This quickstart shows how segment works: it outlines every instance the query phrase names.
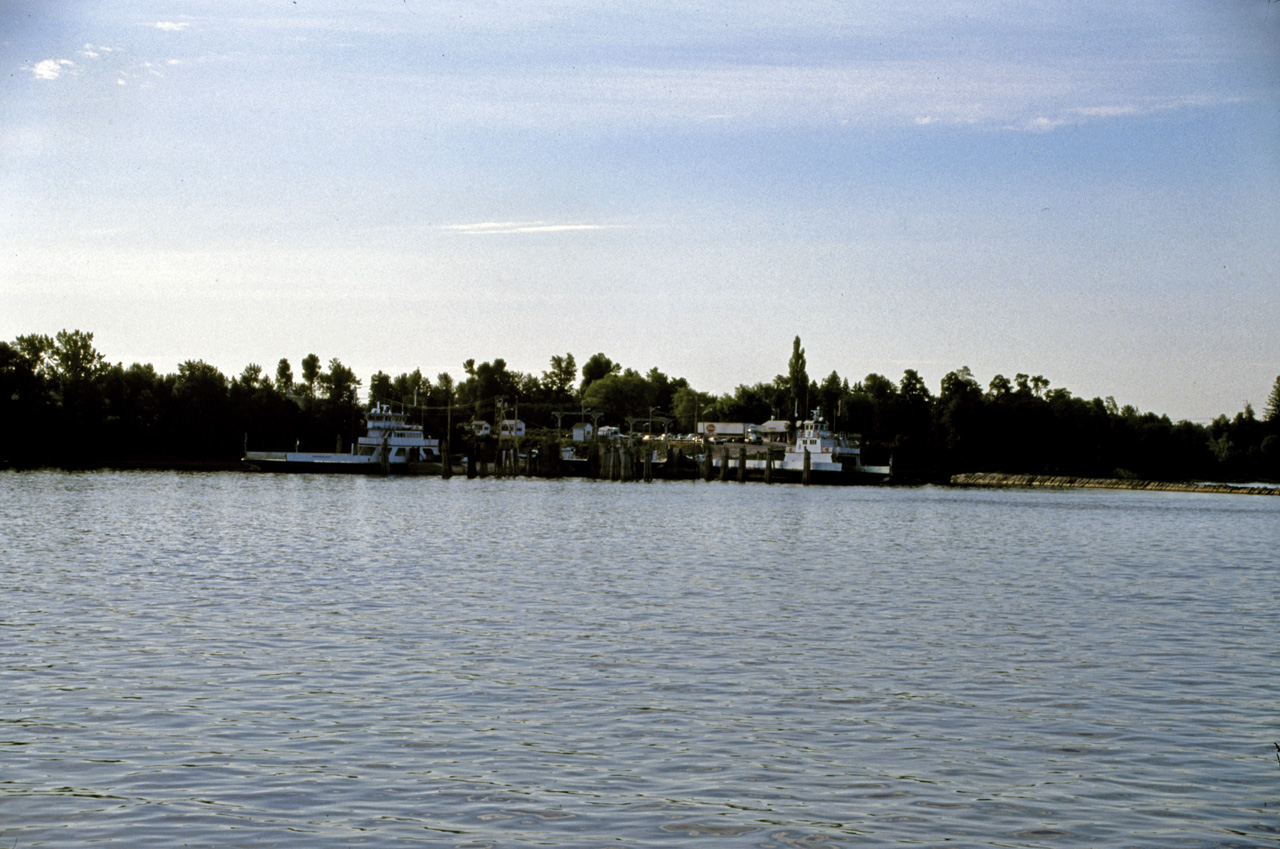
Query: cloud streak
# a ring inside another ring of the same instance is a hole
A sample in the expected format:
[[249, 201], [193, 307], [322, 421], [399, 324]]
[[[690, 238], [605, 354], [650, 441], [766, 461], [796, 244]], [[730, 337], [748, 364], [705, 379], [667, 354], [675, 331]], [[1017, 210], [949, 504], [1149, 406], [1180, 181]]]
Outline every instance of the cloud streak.
[[506, 222], [483, 222], [464, 224], [444, 225], [440, 229], [448, 231], [472, 235], [490, 235], [536, 233], [553, 233], [617, 229], [624, 229], [625, 225], [579, 223], [551, 223], [540, 221], [510, 221]]
[[1005, 62], [998, 60], [927, 60], [851, 61], [820, 67], [755, 64], [702, 68], [597, 66], [593, 67], [520, 69], [487, 68], [465, 74], [434, 69], [400, 78], [385, 90], [397, 103], [383, 114], [421, 114], [442, 125], [458, 127], [615, 127], [701, 125], [710, 122], [731, 127], [807, 127], [966, 126], [1041, 132], [1065, 126], [1136, 117], [1157, 112], [1203, 109], [1236, 102], [1248, 94], [1223, 88], [1189, 90], [1188, 81], [1152, 77], [1136, 82], [1106, 61]]

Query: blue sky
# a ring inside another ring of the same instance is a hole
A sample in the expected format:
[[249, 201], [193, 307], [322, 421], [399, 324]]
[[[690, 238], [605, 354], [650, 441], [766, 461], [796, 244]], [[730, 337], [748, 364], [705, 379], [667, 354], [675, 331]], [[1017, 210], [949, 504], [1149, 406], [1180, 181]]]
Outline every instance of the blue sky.
[[995, 374], [1038, 373], [1084, 397], [1107, 396], [1176, 418], [1204, 419], [1263, 403], [1280, 365], [1280, 4], [1257, 0], [1145, 3], [964, 2], [913, 7], [888, 2], [688, 3], [429, 3], [422, 0], [78, 3], [0, 2], [0, 198], [0, 338], [70, 328], [89, 330], [108, 359], [174, 371], [182, 359], [205, 359], [232, 376], [254, 361], [272, 372], [278, 358], [338, 357], [366, 380], [375, 370], [461, 373], [462, 360], [504, 358], [513, 369], [542, 373], [552, 354], [605, 354], [642, 372], [653, 366], [715, 393], [784, 373], [794, 335], [803, 337], [811, 376], [921, 373], [935, 391], [944, 373], [967, 364], [984, 384]]

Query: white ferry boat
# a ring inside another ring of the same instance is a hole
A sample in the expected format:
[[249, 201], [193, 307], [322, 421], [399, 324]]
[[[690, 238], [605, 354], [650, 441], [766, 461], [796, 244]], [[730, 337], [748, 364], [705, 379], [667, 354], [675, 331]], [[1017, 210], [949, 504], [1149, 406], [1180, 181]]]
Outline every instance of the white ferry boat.
[[404, 413], [396, 412], [388, 404], [377, 404], [367, 415], [367, 434], [359, 438], [349, 453], [271, 452], [246, 451], [244, 459], [251, 468], [262, 471], [363, 473], [367, 474], [408, 473], [430, 471], [428, 464], [440, 465], [439, 440], [425, 438], [422, 425], [408, 424]]
[[[833, 433], [815, 409], [812, 419], [801, 422], [796, 437], [786, 448], [780, 458], [773, 454], [772, 475], [776, 480], [802, 482], [805, 476], [806, 454], [810, 482], [817, 484], [877, 483], [889, 479], [892, 465], [864, 465], [861, 454], [861, 440], [860, 435]], [[764, 475], [768, 469], [771, 453], [776, 449], [770, 448], [769, 452], [746, 455], [745, 466], [747, 473], [753, 477]], [[729, 456], [730, 469], [735, 471], [741, 455], [735, 456], [731, 450]], [[722, 461], [722, 455], [714, 460], [717, 467]]]

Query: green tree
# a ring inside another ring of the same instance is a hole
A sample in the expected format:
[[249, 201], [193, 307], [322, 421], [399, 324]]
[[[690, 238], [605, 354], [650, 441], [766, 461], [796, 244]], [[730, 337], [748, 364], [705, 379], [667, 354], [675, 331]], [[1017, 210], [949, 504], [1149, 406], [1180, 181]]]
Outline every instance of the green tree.
[[617, 374], [621, 372], [621, 365], [614, 362], [602, 353], [596, 353], [589, 358], [582, 368], [582, 380], [580, 391], [584, 397], [587, 389], [593, 382], [611, 374]]
[[[419, 406], [429, 403], [431, 398], [431, 381], [423, 375], [420, 369], [416, 369], [412, 372], [400, 374], [390, 381], [389, 397], [403, 404]], [[371, 383], [371, 393], [373, 388]]]
[[50, 356], [55, 366], [57, 374], [63, 387], [88, 383], [98, 376], [104, 369], [104, 356], [93, 347], [93, 334], [77, 330], [73, 331], [62, 330], [58, 333]]
[[980, 385], [966, 365], [945, 375], [942, 381], [940, 394], [934, 407], [936, 430], [951, 471], [976, 470], [982, 466], [980, 451], [984, 430], [983, 416], [985, 399]]
[[172, 445], [180, 455], [188, 458], [229, 459], [236, 454], [241, 446], [242, 434], [234, 433], [228, 395], [229, 381], [216, 367], [201, 360], [189, 360], [180, 364], [173, 391], [175, 408], [169, 425], [175, 434]]
[[60, 417], [63, 435], [60, 441], [67, 445], [63, 461], [77, 465], [94, 462], [94, 455], [101, 453], [106, 410], [104, 398], [98, 383], [106, 368], [103, 355], [93, 346], [93, 334], [77, 330], [73, 331], [62, 330], [57, 333], [49, 357], [53, 364], [54, 384], [61, 405]]
[[921, 376], [913, 369], [906, 369], [899, 386], [899, 396], [908, 404], [928, 405], [932, 396]]
[[321, 362], [319, 357], [315, 353], [310, 353], [302, 361], [302, 376], [306, 391], [308, 397], [312, 398], [316, 397], [316, 387], [321, 373], [320, 368]]
[[840, 377], [834, 369], [817, 388], [817, 399], [824, 416], [838, 430], [842, 426], [837, 420], [843, 414], [843, 401], [849, 390], [848, 382]]
[[[761, 423], [774, 417], [775, 411], [780, 411], [785, 415], [790, 413], [791, 399], [790, 389], [787, 379], [783, 378], [781, 391], [776, 383], [759, 383], [751, 385], [739, 385], [732, 395], [724, 395], [716, 402], [715, 413], [719, 420], [728, 421]], [[702, 418], [709, 421], [710, 412]]]
[[710, 394], [699, 392], [687, 386], [676, 389], [673, 397], [670, 412], [677, 421], [679, 428], [686, 432], [694, 432], [700, 415], [710, 407], [714, 400]]
[[570, 352], [563, 356], [553, 355], [550, 360], [550, 369], [543, 374], [542, 384], [553, 401], [565, 401], [571, 397], [577, 380], [578, 371], [575, 359]]
[[791, 413], [794, 420], [807, 418], [809, 414], [808, 405], [809, 377], [808, 379], [805, 351], [801, 346], [801, 340], [798, 335], [794, 338], [792, 353], [789, 361], [788, 374], [792, 408]]
[[898, 449], [895, 453], [895, 462], [905, 471], [925, 473], [932, 469], [933, 458], [932, 396], [920, 375], [914, 369], [906, 369], [899, 386], [898, 400], [894, 410], [894, 427]]
[[627, 417], [647, 417], [652, 401], [649, 383], [637, 372], [632, 369], [626, 369], [620, 373], [607, 375], [589, 384], [583, 394], [582, 399], [585, 407], [605, 413], [609, 420], [620, 423]]
[[453, 377], [445, 371], [437, 375], [436, 383], [439, 393], [438, 403], [444, 404], [446, 406], [451, 406], [453, 401], [455, 387]]
[[108, 459], [131, 459], [164, 456], [172, 450], [165, 424], [172, 405], [172, 384], [157, 373], [152, 365], [135, 363], [126, 369], [120, 364], [108, 368], [102, 379], [107, 414], [104, 457]]
[[216, 367], [201, 360], [188, 360], [179, 365], [178, 377], [175, 387], [175, 393], [180, 399], [211, 403], [216, 403], [224, 399], [228, 386], [228, 380]]
[[464, 369], [469, 377], [457, 386], [457, 393], [460, 403], [475, 405], [477, 415], [481, 414], [483, 405], [491, 404], [499, 397], [513, 403], [519, 396], [519, 382], [522, 375], [508, 371], [504, 358], [496, 358], [491, 362], [483, 362], [477, 365], [472, 358], [464, 362]]
[[276, 373], [276, 390], [282, 394], [286, 394], [292, 391], [294, 378], [291, 366], [288, 359], [282, 358], [278, 363]]
[[371, 377], [369, 385], [369, 403], [371, 408], [375, 403], [391, 401], [393, 397], [392, 378], [380, 370]]
[[1280, 376], [1277, 376], [1269, 395], [1265, 409], [1265, 421], [1273, 425], [1280, 425]]
[[251, 363], [247, 365], [238, 379], [238, 383], [243, 387], [250, 390], [256, 389], [260, 386], [270, 386], [269, 382], [263, 379], [263, 371], [261, 366], [255, 363]]
[[672, 379], [656, 367], [652, 367], [645, 375], [645, 379], [649, 386], [649, 396], [650, 406], [658, 408], [663, 411], [670, 412], [675, 392], [688, 384], [684, 378]]
[[989, 385], [988, 395], [993, 398], [1001, 398], [1008, 395], [1012, 392], [1012, 385], [1008, 378], [1001, 374], [997, 374], [992, 379]]
[[[57, 435], [52, 432], [56, 421], [56, 411], [47, 375], [42, 372], [44, 340], [52, 347], [52, 340], [47, 337], [19, 337], [13, 344], [0, 343], [0, 466], [11, 464], [26, 466], [39, 465], [45, 461]], [[40, 341], [32, 344], [33, 339]]]
[[55, 343], [53, 338], [47, 335], [39, 334], [19, 335], [15, 340], [14, 347], [20, 356], [24, 359], [32, 373], [42, 379], [52, 381], [55, 375], [55, 367], [53, 357]]
[[331, 359], [327, 370], [319, 375], [317, 382], [324, 391], [326, 399], [332, 404], [339, 406], [354, 406], [358, 399], [358, 387], [362, 384], [352, 370], [341, 363], [337, 357]]

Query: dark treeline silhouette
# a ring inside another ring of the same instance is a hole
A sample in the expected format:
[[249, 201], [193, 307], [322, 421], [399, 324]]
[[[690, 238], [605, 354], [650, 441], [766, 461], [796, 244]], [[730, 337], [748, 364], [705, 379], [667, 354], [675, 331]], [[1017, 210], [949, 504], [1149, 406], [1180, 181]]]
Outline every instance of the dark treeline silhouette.
[[465, 361], [460, 383], [444, 372], [432, 380], [419, 371], [398, 375], [374, 373], [360, 403], [362, 381], [337, 358], [303, 357], [296, 376], [289, 359], [279, 360], [273, 377], [254, 363], [233, 379], [201, 360], [184, 361], [175, 374], [158, 374], [151, 365], [110, 365], [94, 346], [92, 333], [65, 330], [53, 336], [28, 335], [0, 345], [0, 466], [184, 465], [235, 462], [245, 450], [346, 450], [364, 430], [364, 414], [372, 403], [403, 405], [431, 434], [460, 444], [470, 420], [517, 416], [534, 429], [567, 428], [587, 410], [599, 414], [598, 424], [660, 431], [663, 419], [674, 432], [693, 433], [697, 421], [806, 420], [815, 410], [837, 430], [861, 433], [868, 463], [892, 462], [900, 480], [939, 480], [959, 471], [1184, 480], [1280, 480], [1280, 376], [1275, 381], [1261, 419], [1248, 404], [1232, 418], [1222, 415], [1206, 426], [1119, 406], [1112, 398], [1085, 400], [1037, 375], [994, 376], [984, 388], [966, 366], [946, 374], [936, 396], [915, 370], [908, 369], [897, 382], [874, 372], [853, 383], [834, 372], [819, 382], [808, 377], [805, 353], [797, 336], [785, 374], [719, 396], [701, 392], [653, 367], [643, 374], [597, 352], [579, 368], [572, 354], [554, 356], [541, 376], [509, 370], [504, 360]]

